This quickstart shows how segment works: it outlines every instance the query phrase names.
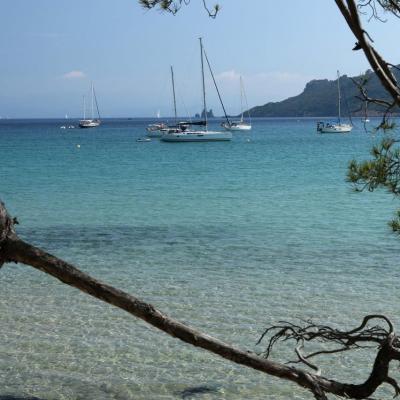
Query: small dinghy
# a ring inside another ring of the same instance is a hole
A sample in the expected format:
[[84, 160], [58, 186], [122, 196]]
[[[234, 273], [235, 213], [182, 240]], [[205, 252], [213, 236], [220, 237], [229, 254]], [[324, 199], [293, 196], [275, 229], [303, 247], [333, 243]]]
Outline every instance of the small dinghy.
[[140, 142], [150, 142], [151, 140], [150, 138], [142, 137], [144, 138], [139, 138], [135, 141]]

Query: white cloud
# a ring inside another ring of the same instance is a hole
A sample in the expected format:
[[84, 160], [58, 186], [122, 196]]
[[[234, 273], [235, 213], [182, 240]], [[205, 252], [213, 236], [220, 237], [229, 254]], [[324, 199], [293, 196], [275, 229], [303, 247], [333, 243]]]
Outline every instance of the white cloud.
[[240, 75], [239, 73], [232, 69], [232, 70], [225, 71], [220, 73], [217, 76], [216, 74], [216, 79], [220, 80], [229, 81], [236, 81], [239, 79]]
[[81, 79], [86, 77], [86, 74], [82, 71], [76, 70], [75, 70], [68, 72], [63, 75], [63, 79], [69, 79], [67, 80], [76, 79]]

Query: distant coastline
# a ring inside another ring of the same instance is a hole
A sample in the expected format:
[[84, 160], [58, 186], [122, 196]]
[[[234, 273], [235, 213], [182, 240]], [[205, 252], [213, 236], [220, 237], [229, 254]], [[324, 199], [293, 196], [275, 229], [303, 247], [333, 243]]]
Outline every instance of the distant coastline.
[[[296, 96], [291, 97], [279, 102], [270, 102], [263, 105], [250, 108], [249, 112], [252, 118], [259, 117], [304, 117], [321, 118], [328, 115], [332, 115], [336, 116], [338, 107], [337, 100], [337, 80], [321, 79], [323, 80], [312, 80], [307, 83], [303, 92]], [[387, 94], [376, 75], [368, 70], [365, 75], [352, 77], [344, 75], [340, 77], [340, 83], [342, 90], [342, 116], [349, 115], [363, 117], [367, 115], [370, 117], [383, 115], [384, 110], [381, 106], [371, 103], [366, 111], [363, 102], [358, 98], [359, 94], [359, 90], [354, 83], [362, 78], [367, 80], [365, 87], [370, 97], [380, 99], [387, 99]], [[398, 80], [400, 79], [400, 71], [396, 69], [392, 69]], [[400, 115], [400, 111], [398, 108], [393, 110], [393, 115]]]

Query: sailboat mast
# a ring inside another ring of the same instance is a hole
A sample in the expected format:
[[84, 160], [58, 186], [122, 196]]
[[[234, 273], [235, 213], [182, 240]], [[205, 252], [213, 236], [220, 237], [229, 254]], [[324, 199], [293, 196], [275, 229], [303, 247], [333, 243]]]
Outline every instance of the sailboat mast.
[[239, 121], [243, 122], [243, 87], [242, 76], [240, 76], [240, 95], [241, 111], [241, 120]]
[[83, 97], [83, 120], [87, 119], [86, 118], [86, 103], [85, 94]]
[[[244, 101], [246, 108], [249, 121], [250, 125], [251, 123], [251, 118], [249, 106], [246, 93], [243, 82], [242, 76], [240, 76], [242, 94], [244, 99]], [[242, 108], [242, 120], [243, 118], [244, 112]], [[241, 100], [241, 105], [242, 103], [242, 98]]]
[[92, 94], [91, 101], [91, 118], [93, 121], [94, 117], [94, 91], [93, 82], [91, 85], [91, 96]]
[[173, 68], [171, 65], [171, 78], [172, 82], [173, 98], [174, 108], [175, 124], [177, 124], [177, 116], [176, 99], [175, 91], [174, 76]]
[[338, 119], [339, 125], [341, 122], [341, 99], [340, 84], [339, 80], [340, 78], [340, 74], [338, 70], [337, 72], [337, 78], [338, 96]]
[[94, 84], [93, 86], [93, 95], [96, 107], [98, 117], [99, 121], [101, 118], [98, 105], [96, 93], [94, 88]]
[[202, 79], [203, 99], [203, 104], [205, 119], [205, 121], [206, 131], [208, 126], [207, 115], [206, 99], [205, 90], [205, 86], [204, 69], [203, 52], [203, 48], [202, 39], [200, 36], [199, 41], [200, 41], [201, 61]]
[[209, 61], [207, 55], [207, 54], [204, 49], [203, 52], [208, 65], [210, 73], [212, 77], [214, 85], [216, 89], [220, 102], [224, 112], [225, 118], [227, 121], [228, 125], [230, 125], [230, 122], [226, 112], [225, 106], [224, 106], [221, 95], [218, 88], [214, 75]]

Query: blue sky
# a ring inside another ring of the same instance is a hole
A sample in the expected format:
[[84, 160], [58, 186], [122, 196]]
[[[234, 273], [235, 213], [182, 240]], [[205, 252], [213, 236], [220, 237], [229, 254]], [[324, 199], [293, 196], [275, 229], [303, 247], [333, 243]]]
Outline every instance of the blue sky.
[[[63, 117], [66, 113], [72, 117], [80, 117], [82, 113], [82, 96], [89, 91], [91, 80], [95, 84], [101, 111], [105, 117], [137, 116], [154, 116], [159, 109], [162, 115], [172, 115], [169, 67], [174, 65], [178, 101], [179, 115], [192, 114], [201, 110], [200, 59], [198, 37], [203, 36], [205, 46], [229, 113], [238, 113], [240, 105], [239, 76], [243, 76], [250, 107], [301, 93], [306, 82], [315, 78], [335, 78], [337, 68], [347, 75], [355, 75], [369, 68], [361, 52], [351, 51], [355, 41], [332, 0], [294, 0], [286, 2], [271, 0], [218, 0], [222, 8], [216, 19], [210, 19], [202, 8], [200, 0], [194, 0], [176, 16], [142, 9], [136, 0], [1, 0], [0, 49], [0, 116], [13, 118], [22, 117]], [[394, 63], [400, 63], [400, 52], [396, 38], [400, 37], [400, 23], [390, 18], [386, 24], [373, 21], [365, 24], [381, 53]], [[211, 82], [207, 77], [208, 104], [217, 115], [223, 114]]]

